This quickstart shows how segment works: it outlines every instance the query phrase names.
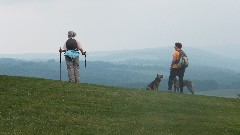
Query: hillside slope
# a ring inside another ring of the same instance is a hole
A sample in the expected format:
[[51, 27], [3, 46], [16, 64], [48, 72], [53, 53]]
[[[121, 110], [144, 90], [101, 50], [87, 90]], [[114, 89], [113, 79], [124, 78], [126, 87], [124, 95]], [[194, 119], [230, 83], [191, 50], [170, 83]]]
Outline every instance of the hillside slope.
[[236, 135], [240, 134], [240, 100], [223, 98], [170, 93], [149, 91], [134, 89], [130, 89], [115, 87], [109, 87], [90, 84], [79, 84], [34, 78], [18, 77], [0, 76], [0, 134], [91, 134], [144, 134], [176, 134], [181, 135], [192, 134], [196, 135], [213, 134]]

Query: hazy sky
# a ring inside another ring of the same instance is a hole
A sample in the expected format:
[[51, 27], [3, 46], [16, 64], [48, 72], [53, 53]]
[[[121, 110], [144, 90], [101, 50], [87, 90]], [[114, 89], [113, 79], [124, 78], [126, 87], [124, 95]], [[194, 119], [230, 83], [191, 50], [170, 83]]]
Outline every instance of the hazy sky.
[[72, 30], [77, 33], [77, 37], [80, 41], [84, 49], [88, 51], [95, 51], [128, 49], [149, 48], [171, 46], [176, 42], [182, 42], [185, 47], [194, 47], [217, 52], [221, 50], [227, 51], [240, 49], [240, 0], [0, 0], [0, 28], [1, 46], [0, 53], [49, 53], [56, 52], [64, 43], [67, 39], [67, 31]]

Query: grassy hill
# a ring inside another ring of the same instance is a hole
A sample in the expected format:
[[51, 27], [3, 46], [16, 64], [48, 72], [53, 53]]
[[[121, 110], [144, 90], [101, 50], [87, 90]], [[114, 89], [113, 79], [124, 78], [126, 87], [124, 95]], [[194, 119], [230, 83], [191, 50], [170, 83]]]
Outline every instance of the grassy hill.
[[158, 134], [185, 135], [189, 134], [200, 135], [240, 135], [240, 100], [216, 97], [199, 96], [186, 94], [178, 94], [163, 92], [148, 91], [135, 89], [102, 86], [90, 84], [79, 84], [50, 80], [35, 78], [18, 77], [0, 76], [0, 134], [57, 134], [55, 135], [67, 134], [71, 135], [86, 134], [97, 135], [101, 134], [146, 135], [153, 134], [160, 135]]

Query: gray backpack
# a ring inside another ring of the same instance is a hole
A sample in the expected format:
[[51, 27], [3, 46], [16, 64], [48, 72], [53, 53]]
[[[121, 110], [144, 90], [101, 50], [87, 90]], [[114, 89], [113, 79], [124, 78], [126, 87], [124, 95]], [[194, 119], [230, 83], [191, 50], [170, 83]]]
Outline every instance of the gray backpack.
[[188, 58], [186, 54], [182, 51], [180, 51], [179, 58], [178, 62], [177, 63], [178, 67], [188, 67], [189, 65]]

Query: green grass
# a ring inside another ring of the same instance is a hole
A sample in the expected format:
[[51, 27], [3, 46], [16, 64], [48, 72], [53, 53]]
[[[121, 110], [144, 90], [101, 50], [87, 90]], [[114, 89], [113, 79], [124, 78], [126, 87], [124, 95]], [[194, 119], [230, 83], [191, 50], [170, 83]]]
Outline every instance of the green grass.
[[26, 135], [30, 134], [79, 135], [83, 134], [90, 135], [111, 134], [134, 135], [211, 135], [240, 135], [240, 100], [226, 98], [191, 95], [187, 94], [179, 94], [132, 89], [102, 86], [89, 84], [79, 84], [42, 79], [34, 78], [18, 77], [0, 76], [0, 135], [11, 134], [9, 135], [18, 134]]

